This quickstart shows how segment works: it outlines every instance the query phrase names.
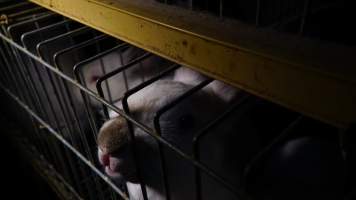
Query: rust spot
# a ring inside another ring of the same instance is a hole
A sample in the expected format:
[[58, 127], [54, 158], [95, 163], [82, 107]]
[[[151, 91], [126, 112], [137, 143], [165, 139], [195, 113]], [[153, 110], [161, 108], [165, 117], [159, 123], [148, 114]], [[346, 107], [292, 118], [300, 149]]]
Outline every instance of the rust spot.
[[183, 40], [182, 43], [184, 47], [187, 47], [188, 43], [186, 40]]

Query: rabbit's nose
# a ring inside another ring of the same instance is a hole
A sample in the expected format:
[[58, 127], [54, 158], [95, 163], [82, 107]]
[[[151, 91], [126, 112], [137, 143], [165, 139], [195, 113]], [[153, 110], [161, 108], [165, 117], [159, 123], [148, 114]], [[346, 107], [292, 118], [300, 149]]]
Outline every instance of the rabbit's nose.
[[110, 154], [109, 154], [105, 152], [100, 149], [98, 151], [98, 156], [100, 164], [104, 166], [109, 166], [110, 164]]
[[102, 159], [103, 163], [101, 163], [105, 166], [109, 166], [110, 162], [110, 155], [108, 154], [104, 154], [102, 157]]

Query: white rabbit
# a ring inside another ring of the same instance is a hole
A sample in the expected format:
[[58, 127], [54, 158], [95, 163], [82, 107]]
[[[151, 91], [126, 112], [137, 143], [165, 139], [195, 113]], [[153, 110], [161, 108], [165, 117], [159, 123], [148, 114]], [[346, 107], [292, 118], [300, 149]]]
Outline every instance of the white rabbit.
[[[237, 187], [241, 184], [241, 170], [248, 157], [256, 150], [255, 136], [252, 132], [248, 134], [236, 134], [235, 129], [239, 124], [235, 122], [240, 120], [246, 109], [242, 109], [235, 113], [221, 124], [211, 130], [208, 135], [202, 139], [202, 144], [198, 151], [201, 155], [201, 161], [221, 176]], [[178, 104], [161, 117], [160, 122], [162, 137], [178, 147], [188, 155], [192, 155], [192, 140], [197, 131], [205, 124], [216, 117], [226, 105], [223, 99], [211, 89], [204, 89]], [[126, 179], [129, 193], [131, 199], [143, 199], [137, 177], [136, 168], [132, 153], [129, 148], [127, 121], [121, 116], [116, 116], [103, 125], [98, 136], [98, 155], [100, 162], [105, 168], [106, 174], [115, 179]], [[153, 119], [158, 110], [186, 92], [191, 86], [190, 77], [186, 77], [186, 81], [180, 82], [172, 80], [161, 80], [143, 89], [129, 98], [128, 102], [132, 115], [139, 121], [153, 128]], [[165, 199], [165, 192], [162, 181], [163, 177], [157, 143], [153, 138], [139, 128], [134, 127], [135, 143], [138, 156], [138, 163], [142, 177], [146, 185], [148, 199]], [[195, 199], [196, 192], [195, 175], [194, 167], [187, 161], [177, 157], [176, 153], [164, 147], [164, 157], [166, 161], [166, 168], [171, 199]], [[220, 184], [202, 173], [202, 199], [237, 199], [234, 195]], [[248, 127], [241, 131], [249, 131]], [[175, 77], [178, 81], [180, 74]]]

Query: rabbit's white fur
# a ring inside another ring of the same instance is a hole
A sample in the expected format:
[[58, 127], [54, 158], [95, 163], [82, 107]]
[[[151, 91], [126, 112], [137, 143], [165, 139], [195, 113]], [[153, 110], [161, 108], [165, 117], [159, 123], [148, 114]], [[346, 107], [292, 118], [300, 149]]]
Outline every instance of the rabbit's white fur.
[[[229, 98], [223, 99], [224, 94], [217, 94], [214, 88], [215, 81], [205, 89], [200, 91], [183, 101], [163, 115], [160, 121], [162, 137], [178, 147], [190, 156], [192, 152], [192, 142], [194, 135], [205, 124], [216, 117], [229, 102]], [[246, 159], [246, 155], [255, 150], [254, 143], [255, 139], [252, 133], [247, 135], [235, 133], [236, 123], [241, 117], [242, 110], [212, 129], [210, 134], [203, 139], [199, 152], [201, 156], [201, 161], [237, 187], [241, 184], [240, 171]], [[129, 192], [131, 199], [143, 199], [137, 178], [132, 153], [128, 148], [126, 144], [128, 133], [126, 121], [119, 115], [104, 124], [100, 131], [98, 138], [98, 154], [100, 162], [104, 165], [108, 175], [117, 179], [124, 178], [127, 182]], [[205, 77], [186, 68], [178, 70], [173, 80], [161, 80], [143, 89], [129, 98], [128, 102], [131, 112], [135, 119], [153, 128], [153, 120], [157, 111], [184, 93], [194, 84]], [[138, 163], [142, 177], [145, 183], [149, 199], [165, 199], [165, 192], [162, 180], [163, 176], [160, 161], [157, 142], [150, 136], [139, 128], [134, 127], [134, 131], [138, 157]], [[164, 147], [164, 157], [166, 161], [166, 168], [171, 199], [175, 200], [182, 199], [195, 199], [196, 191], [194, 167], [188, 162], [180, 158], [170, 150]], [[202, 172], [202, 199], [235, 199], [233, 194]], [[238, 156], [238, 159], [233, 159], [231, 155]], [[231, 88], [231, 92], [238, 93]]]

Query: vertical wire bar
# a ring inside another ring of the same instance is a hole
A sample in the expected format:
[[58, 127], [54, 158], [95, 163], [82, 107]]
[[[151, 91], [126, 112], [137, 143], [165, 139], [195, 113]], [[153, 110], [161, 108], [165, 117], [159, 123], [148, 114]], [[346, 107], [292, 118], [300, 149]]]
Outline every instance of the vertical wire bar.
[[[155, 129], [159, 136], [161, 136], [160, 119], [161, 116], [173, 107], [178, 104], [185, 99], [191, 96], [201, 89], [213, 81], [212, 80], [211, 78], [200, 83], [196, 86], [191, 89], [190, 88], [187, 92], [180, 96], [170, 103], [164, 106], [155, 113], [154, 121], [154, 125]], [[163, 151], [163, 147], [161, 143], [158, 143], [160, 159], [161, 159], [161, 165], [163, 177], [163, 181], [166, 195], [166, 199], [169, 200], [170, 198], [170, 193], [167, 174], [166, 169], [166, 163]]]
[[[113, 100], [111, 95], [111, 91], [110, 90], [108, 81], [105, 81], [106, 90], [108, 95], [109, 102], [111, 102], [112, 104]], [[103, 74], [106, 74], [106, 72], [103, 60], [102, 58], [99, 58], [100, 67], [101, 69]], [[97, 52], [102, 52], [102, 51], [100, 47], [99, 43], [95, 43], [97, 44], [95, 45], [97, 50]], [[84, 78], [83, 80], [85, 80]], [[85, 84], [85, 81], [84, 82]]]
[[[125, 70], [123, 70], [122, 73], [124, 80], [125, 88], [127, 92], [129, 89], [129, 87], [126, 75]], [[121, 52], [119, 55], [121, 62], [122, 66], [123, 64], [123, 62], [124, 60]]]
[[310, 1], [308, 0], [304, 0], [304, 5], [302, 15], [300, 26], [299, 31], [299, 35], [303, 35], [304, 31], [304, 29], [306, 22], [307, 17], [309, 8], [309, 3]]
[[[81, 91], [80, 92], [81, 94], [85, 104], [85, 108], [87, 111], [87, 112], [91, 113], [89, 117], [92, 122], [93, 120], [93, 123], [96, 123], [95, 120], [94, 116], [90, 102], [91, 102], [90, 98], [85, 92]], [[84, 83], [85, 81], [84, 77], [81, 77], [82, 73], [75, 73], [76, 65], [73, 67], [73, 71], [76, 76], [75, 76], [77, 81], [80, 83]], [[99, 190], [99, 195], [103, 198], [104, 198], [104, 194], [102, 191], [100, 186], [101, 186], [95, 179], [94, 181], [96, 186], [96, 190]], [[95, 161], [94, 160], [93, 156], [92, 156], [89, 147], [88, 150], [88, 154], [89, 160]], [[96, 128], [93, 133], [95, 136], [97, 132], [98, 132], [98, 129]], [[89, 186], [88, 189], [89, 190], [90, 190]], [[95, 137], [94, 135], [94, 139]]]
[[[104, 76], [99, 78], [97, 81], [97, 90], [99, 94], [103, 99], [104, 97], [103, 91], [102, 89], [102, 85], [103, 81], [108, 81], [108, 78], [113, 76], [121, 72], [126, 72], [124, 71], [130, 67], [130, 66], [134, 66], [138, 61], [141, 65], [142, 62], [141, 61], [147, 58], [153, 54], [148, 53], [144, 54], [141, 56], [136, 58], [126, 65], [124, 65], [122, 54], [122, 52], [119, 53], [120, 57], [121, 65], [122, 66], [115, 70], [114, 70], [109, 73], [104, 75]], [[103, 105], [104, 109], [104, 112], [107, 118], [109, 118], [108, 110], [107, 110], [106, 106]], [[127, 44], [123, 44], [117, 47], [120, 48], [121, 51], [123, 46], [124, 48], [128, 45]], [[126, 85], [127, 88], [127, 79], [123, 79]], [[123, 77], [125, 78], [125, 76]]]
[[[158, 80], [162, 77], [165, 76], [175, 70], [180, 66], [176, 65], [173, 65], [163, 72], [157, 76], [149, 80], [126, 92], [122, 101], [123, 108], [125, 112], [125, 113], [130, 114], [130, 111], [128, 103], [128, 98], [133, 94], [145, 87], [153, 83]], [[127, 121], [130, 135], [129, 138], [132, 142], [130, 146], [133, 153], [134, 159], [135, 164], [136, 162], [136, 170], [138, 174], [138, 178], [140, 183], [142, 194], [145, 200], [146, 198], [147, 200], [147, 193], [145, 183], [142, 178], [140, 167], [141, 166], [137, 165], [139, 162], [138, 157], [135, 146], [135, 139], [133, 125], [129, 122], [131, 121]], [[166, 191], [166, 197], [170, 198], [169, 197], [169, 195]], [[165, 191], [169, 190], [165, 187]], [[161, 157], [162, 159], [162, 155], [160, 153]], [[166, 187], [166, 183], [165, 181], [165, 185]]]
[[141, 84], [143, 81], [144, 83], [146, 79], [145, 76], [145, 70], [141, 61], [139, 64], [140, 71], [142, 72], [141, 75]]
[[[129, 139], [131, 142], [129, 146], [133, 154], [135, 166], [139, 184], [140, 184], [142, 195], [144, 200], [148, 200], [145, 182], [144, 182], [140, 171], [140, 167], [138, 165], [139, 161], [138, 160], [138, 156], [136, 151], [135, 142], [134, 130], [132, 125], [128, 120], [127, 122], [129, 133]], [[128, 107], [127, 99], [124, 98], [123, 101], [123, 108], [126, 114], [130, 114], [129, 105]]]
[[[86, 87], [85, 77], [81, 70], [79, 74], [77, 74], [75, 73], [77, 81], [82, 82], [82, 84]], [[104, 198], [105, 198], [105, 194], [102, 190], [101, 184], [95, 179], [94, 180], [94, 181], [96, 185], [96, 189], [99, 190], [99, 194]], [[104, 67], [103, 59], [101, 58], [99, 58], [100, 67], [102, 71], [103, 74], [106, 74], [105, 65]], [[92, 104], [91, 102], [92, 100], [86, 93], [84, 97], [82, 92], [81, 91], [82, 98], [87, 100], [90, 106]], [[110, 91], [108, 82], [106, 82], [106, 86], [107, 92], [109, 96], [110, 102], [112, 102], [111, 92]], [[97, 52], [101, 52], [101, 49], [99, 43], [96, 43], [95, 45]], [[87, 149], [90, 159], [94, 161], [93, 156], [92, 156], [88, 145]], [[111, 190], [110, 195], [111, 199], [113, 199], [115, 198], [113, 193]], [[73, 67], [73, 70], [74, 72], [77, 65], [77, 64]], [[91, 107], [87, 106], [86, 105], [86, 109], [92, 109]], [[90, 112], [93, 113], [93, 111]], [[80, 77], [81, 75], [81, 79]], [[94, 119], [93, 120], [94, 122]], [[85, 139], [86, 141], [86, 138]]]
[[[170, 191], [168, 181], [166, 166], [166, 160], [164, 155], [163, 148], [162, 144], [158, 142], [158, 146], [160, 161], [161, 165], [160, 166], [162, 170], [163, 180], [164, 189], [165, 193], [166, 200], [170, 200], [171, 199], [170, 195]], [[159, 136], [161, 136], [162, 135], [159, 120], [155, 120], [154, 122], [154, 126]]]
[[[147, 195], [146, 186], [141, 174], [140, 167], [141, 166], [137, 165], [139, 162], [137, 152], [136, 153], [135, 140], [134, 131], [132, 123], [129, 121], [127, 121], [129, 132], [129, 138], [131, 142], [132, 140], [130, 147], [133, 154], [134, 160], [136, 164], [136, 170], [138, 178], [141, 188], [141, 190], [144, 200], [147, 200]], [[143, 83], [136, 87], [126, 92], [122, 101], [123, 109], [124, 110], [126, 114], [130, 114], [130, 111], [128, 103], [128, 98], [133, 94], [143, 88], [156, 81], [163, 76], [164, 76], [169, 73], [178, 68], [180, 66], [175, 65], [174, 66], [163, 72], [158, 76], [144, 83]]]

